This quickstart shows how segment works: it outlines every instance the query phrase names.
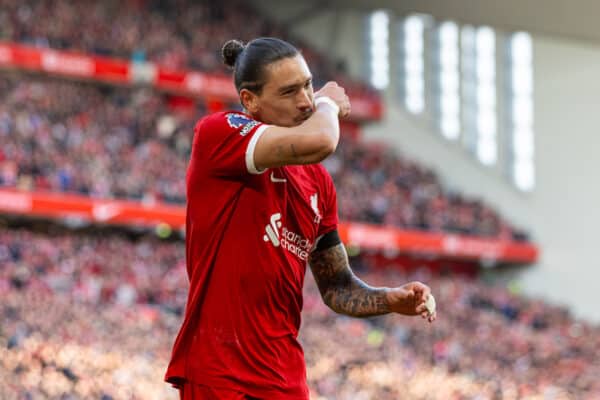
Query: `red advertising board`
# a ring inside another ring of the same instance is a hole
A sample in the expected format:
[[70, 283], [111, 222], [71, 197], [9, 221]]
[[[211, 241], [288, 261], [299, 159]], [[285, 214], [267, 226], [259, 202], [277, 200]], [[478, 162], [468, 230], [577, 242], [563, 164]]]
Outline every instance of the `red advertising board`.
[[[94, 80], [107, 83], [130, 84], [146, 84], [162, 90], [174, 92], [193, 97], [211, 98], [229, 102], [238, 101], [237, 93], [229, 76], [191, 71], [175, 71], [162, 68], [151, 62], [138, 62], [88, 55], [80, 53], [32, 47], [6, 42], [0, 42], [0, 68], [20, 69], [76, 79]], [[380, 97], [372, 94], [353, 93], [350, 90], [349, 95], [352, 105], [351, 119], [356, 122], [381, 119], [383, 115], [383, 105]]]
[[[393, 228], [350, 222], [342, 222], [339, 227], [340, 235], [345, 243], [373, 250], [392, 250], [407, 254], [431, 255], [441, 258], [451, 258], [467, 260], [487, 260], [508, 263], [531, 263], [537, 261], [538, 251], [536, 246], [530, 243], [515, 242], [458, 235], [402, 230]], [[176, 229], [185, 228], [185, 207], [165, 204], [145, 204], [140, 202], [103, 199], [94, 199], [84, 196], [56, 193], [26, 192], [8, 189], [0, 189], [0, 213], [15, 215], [32, 216], [65, 219], [77, 219], [91, 223], [126, 225], [154, 227], [162, 223], [167, 224]]]

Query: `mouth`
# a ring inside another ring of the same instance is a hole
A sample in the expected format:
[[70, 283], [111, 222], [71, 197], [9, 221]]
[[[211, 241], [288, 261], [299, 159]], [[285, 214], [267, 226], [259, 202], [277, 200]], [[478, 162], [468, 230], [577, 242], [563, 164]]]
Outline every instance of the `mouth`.
[[295, 119], [296, 122], [301, 123], [309, 119], [312, 114], [313, 113], [307, 113], [309, 114], [304, 114], [300, 116]]

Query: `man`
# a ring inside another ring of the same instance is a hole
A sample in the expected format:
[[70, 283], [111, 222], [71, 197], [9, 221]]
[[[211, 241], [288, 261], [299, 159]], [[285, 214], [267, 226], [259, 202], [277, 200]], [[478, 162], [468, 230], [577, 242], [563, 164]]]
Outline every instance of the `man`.
[[366, 285], [351, 272], [345, 250], [337, 233], [338, 222], [335, 189], [329, 175], [318, 163], [335, 151], [339, 137], [338, 117], [349, 115], [350, 103], [343, 89], [331, 81], [314, 94], [309, 68], [300, 53], [289, 43], [273, 38], [259, 38], [245, 45], [231, 40], [223, 48], [224, 63], [234, 68], [235, 84], [246, 113], [222, 112], [208, 116], [197, 123], [187, 177], [186, 255], [190, 289], [184, 322], [175, 344], [166, 379], [180, 388], [181, 399], [234, 399], [305, 400], [309, 397], [303, 352], [297, 338], [300, 321], [305, 265], [309, 263], [325, 303], [336, 312], [358, 317], [378, 315], [394, 312], [406, 315], [421, 315], [431, 322], [436, 318], [424, 305], [431, 291], [425, 284], [414, 282], [395, 288], [376, 288]]

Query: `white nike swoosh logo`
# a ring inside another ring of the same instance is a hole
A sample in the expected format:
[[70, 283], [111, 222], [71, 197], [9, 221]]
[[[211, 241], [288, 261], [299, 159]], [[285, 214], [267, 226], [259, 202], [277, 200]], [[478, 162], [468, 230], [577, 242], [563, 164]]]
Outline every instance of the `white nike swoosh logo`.
[[271, 172], [270, 178], [272, 182], [277, 183], [283, 183], [287, 182], [287, 179], [283, 178], [277, 178], [275, 177], [273, 172]]

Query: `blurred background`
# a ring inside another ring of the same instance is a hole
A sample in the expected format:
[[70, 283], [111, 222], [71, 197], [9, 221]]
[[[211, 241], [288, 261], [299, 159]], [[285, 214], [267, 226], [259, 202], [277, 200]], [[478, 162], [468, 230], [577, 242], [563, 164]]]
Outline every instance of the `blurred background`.
[[311, 274], [307, 276], [301, 340], [305, 349], [312, 399], [599, 399], [600, 391], [600, 310], [598, 244], [600, 187], [597, 183], [600, 112], [600, 30], [597, 24], [600, 4], [590, 0], [470, 1], [356, 0], [294, 1], [0, 0], [0, 399], [177, 399], [177, 392], [161, 381], [182, 319], [188, 288], [184, 257], [185, 175], [195, 121], [211, 112], [239, 107], [229, 73], [220, 62], [220, 49], [225, 40], [277, 35], [300, 47], [315, 76], [315, 88], [332, 79], [346, 87], [353, 105], [353, 116], [342, 123], [342, 137], [337, 153], [323, 162], [337, 185], [341, 233], [356, 273], [370, 284], [391, 286], [415, 279], [428, 283], [437, 297], [439, 319], [431, 326], [420, 320], [391, 316], [359, 320], [336, 315], [322, 304]]

